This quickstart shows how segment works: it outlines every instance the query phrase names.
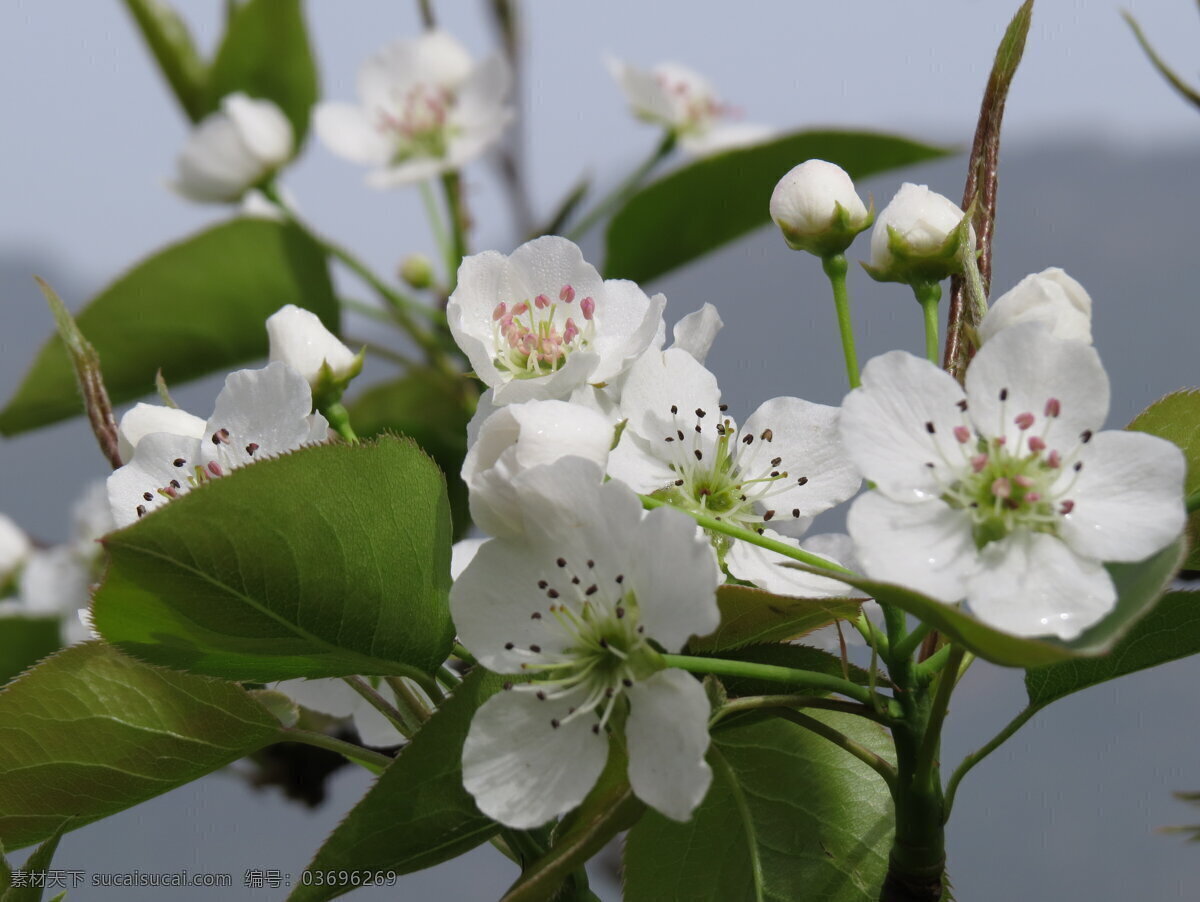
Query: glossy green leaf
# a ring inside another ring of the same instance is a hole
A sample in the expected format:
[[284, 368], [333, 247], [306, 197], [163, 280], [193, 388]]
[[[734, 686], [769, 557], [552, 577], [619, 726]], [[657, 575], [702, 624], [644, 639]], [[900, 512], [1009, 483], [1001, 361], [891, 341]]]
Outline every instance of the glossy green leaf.
[[60, 647], [60, 621], [58, 617], [2, 617], [0, 621], [0, 687]]
[[[709, 759], [714, 771], [713, 786], [691, 820], [681, 825], [651, 810], [630, 830], [625, 847], [625, 902], [793, 902], [804, 898], [824, 902], [876, 902], [885, 873], [891, 841], [892, 805], [886, 786], [874, 771], [825, 739], [791, 723], [773, 719], [716, 731]], [[891, 744], [881, 728], [860, 718], [818, 711], [812, 715], [885, 756]]]
[[[1184, 553], [1185, 541], [1181, 538], [1145, 561], [1131, 564], [1107, 564], [1106, 568], [1116, 585], [1118, 597], [1114, 611], [1069, 643], [1049, 637], [1024, 638], [1002, 632], [983, 623], [964, 611], [902, 586], [858, 577], [839, 575], [840, 580], [857, 588], [879, 601], [894, 605], [914, 615], [965, 646], [980, 657], [1001, 665], [1027, 668], [1044, 666], [1073, 658], [1102, 655], [1112, 648], [1139, 620], [1150, 612], [1178, 569]], [[805, 570], [804, 565], [788, 564]]]
[[279, 724], [235, 684], [155, 668], [123, 656], [108, 645], [95, 641], [71, 647], [47, 659], [0, 691], [0, 841], [10, 850], [44, 841], [69, 817], [71, 830], [133, 806], [226, 765], [278, 738]]
[[[1185, 483], [1185, 495], [1193, 495], [1200, 491], [1200, 390], [1191, 389], [1174, 392], [1153, 403], [1133, 419], [1128, 428], [1158, 436], [1173, 442], [1183, 450], [1187, 463], [1187, 475]], [[1200, 570], [1200, 511], [1196, 511], [1189, 519], [1188, 531], [1191, 543], [1191, 550], [1184, 564], [1185, 569]]]
[[[27, 874], [31, 873], [44, 875], [49, 869], [62, 835], [71, 824], [72, 818], [68, 817], [62, 819], [58, 826], [48, 838], [44, 840], [25, 862], [23, 869]], [[0, 897], [0, 902], [41, 902], [45, 887], [45, 880], [31, 881], [22, 886], [7, 887]], [[0, 880], [0, 888], [4, 885]]]
[[1195, 654], [1200, 653], [1200, 592], [1179, 591], [1166, 594], [1148, 615], [1138, 622], [1110, 652], [1102, 657], [1072, 660], [1028, 671], [1024, 679], [1031, 707], [1039, 708], [1076, 691], [1134, 672]]
[[[309, 871], [325, 873], [336, 872], [390, 871], [400, 874], [420, 870], [462, 854], [489, 839], [500, 827], [480, 812], [462, 784], [461, 761], [462, 749], [473, 713], [488, 698], [501, 689], [504, 678], [476, 668], [422, 728], [331, 835], [308, 866]], [[355, 888], [349, 881], [340, 885], [319, 885], [314, 881], [312, 885], [297, 885], [289, 898], [294, 902], [317, 902], [344, 894]]]
[[699, 653], [735, 648], [757, 643], [780, 642], [799, 637], [840, 619], [845, 620], [857, 616], [862, 599], [830, 598], [811, 599], [777, 596], [756, 588], [734, 585], [722, 585], [716, 594], [721, 615], [721, 623], [717, 630], [708, 636], [691, 639], [689, 650]]
[[[239, 219], [211, 228], [147, 258], [99, 294], [76, 315], [77, 325], [98, 352], [109, 395], [115, 404], [154, 392], [156, 372], [161, 368], [170, 385], [266, 356], [268, 345], [264, 319], [289, 302], [315, 312], [330, 329], [338, 330], [339, 309], [330, 282], [326, 254], [314, 241], [292, 225], [257, 219]], [[74, 371], [60, 339], [56, 335], [42, 348], [18, 390], [0, 414], [0, 434], [11, 435], [82, 414]]]
[[470, 417], [468, 405], [474, 405], [474, 388], [466, 379], [451, 377], [430, 369], [416, 368], [397, 380], [373, 386], [348, 405], [352, 423], [359, 437], [371, 437], [387, 432], [403, 434], [415, 440], [435, 461], [446, 477], [456, 540], [465, 536], [470, 527], [467, 490], [459, 475], [467, 449], [466, 428]]
[[430, 672], [449, 654], [454, 631], [448, 613], [450, 524], [443, 479], [432, 461], [410, 440], [386, 438], [358, 445], [321, 445], [244, 467], [187, 494], [105, 539], [111, 562], [93, 605], [95, 624], [105, 638], [136, 657], [193, 672], [239, 680], [266, 682], [286, 678]]
[[225, 36], [212, 63], [207, 86], [207, 108], [215, 111], [224, 95], [239, 91], [252, 96], [271, 100], [282, 110], [292, 124], [298, 150], [307, 131], [311, 110], [318, 98], [318, 75], [308, 37], [301, 0], [248, 0], [237, 8], [230, 19]]
[[195, 123], [206, 113], [205, 85], [207, 78], [207, 65], [196, 48], [186, 24], [167, 0], [124, 0], [125, 6], [134, 20], [168, 85], [189, 119]]
[[796, 164], [815, 157], [841, 165], [854, 179], [936, 158], [949, 151], [895, 136], [865, 132], [799, 131], [760, 145], [728, 151], [684, 165], [635, 194], [615, 215], [607, 228], [605, 277], [647, 281], [694, 260], [756, 228], [770, 224], [768, 201], [778, 180]]

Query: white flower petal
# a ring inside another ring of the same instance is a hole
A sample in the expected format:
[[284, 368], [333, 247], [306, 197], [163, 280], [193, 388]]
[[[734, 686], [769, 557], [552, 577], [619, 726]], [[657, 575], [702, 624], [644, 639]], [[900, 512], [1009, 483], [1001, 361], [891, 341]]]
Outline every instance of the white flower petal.
[[1036, 322], [1049, 329], [1056, 338], [1092, 343], [1091, 322], [1092, 300], [1081, 284], [1058, 267], [1027, 276], [993, 303], [979, 324], [980, 343], [988, 342], [999, 330], [1025, 322]]
[[966, 422], [957, 405], [964, 401], [962, 389], [948, 373], [920, 358], [902, 351], [892, 351], [870, 360], [862, 372], [862, 387], [848, 394], [843, 403], [840, 423], [842, 446], [866, 479], [875, 482], [880, 491], [895, 499], [917, 501], [941, 495], [943, 481], [956, 478], [964, 462], [964, 452], [954, 436], [954, 428]]
[[0, 584], [6, 582], [9, 576], [22, 564], [32, 551], [33, 546], [25, 532], [8, 516], [0, 513]]
[[452, 553], [450, 569], [452, 580], [456, 580], [462, 573], [474, 558], [480, 547], [489, 539], [485, 538], [468, 538], [459, 541], [452, 546]]
[[673, 327], [673, 343], [671, 347], [685, 351], [703, 365], [718, 332], [722, 329], [724, 324], [715, 306], [706, 302], [700, 309], [684, 316]]
[[662, 324], [662, 315], [666, 300], [664, 295], [658, 293], [649, 298], [635, 283], [625, 280], [606, 280], [604, 284], [604, 305], [597, 304], [596, 315], [597, 332], [594, 345], [601, 358], [591, 378], [593, 382], [609, 381], [628, 368], [650, 345]]
[[1182, 495], [1187, 462], [1177, 445], [1155, 436], [1134, 432], [1105, 431], [1096, 435], [1081, 450], [1082, 469], [1077, 473], [1067, 470], [1058, 484], [1071, 484], [1066, 496], [1073, 502], [1072, 510], [1061, 519], [1060, 536], [1076, 553], [1100, 561], [1139, 561], [1162, 549], [1180, 534], [1187, 520]]
[[977, 556], [969, 513], [954, 510], [938, 500], [915, 504], [897, 502], [873, 490], [858, 498], [849, 510], [847, 523], [863, 572], [871, 578], [904, 585], [944, 602], [957, 602], [966, 595], [967, 580], [975, 569]]
[[316, 314], [288, 303], [266, 319], [266, 324], [269, 340], [269, 358], [273, 361], [279, 360], [289, 365], [312, 385], [319, 379], [323, 364], [328, 364], [334, 378], [339, 380], [348, 378], [359, 362], [357, 355], [327, 329]]
[[[703, 410], [714, 418], [720, 415], [721, 396], [715, 376], [683, 349], [669, 349], [663, 352], [647, 352], [633, 364], [623, 386], [620, 405], [620, 416], [629, 420], [627, 428], [649, 442], [652, 449], [663, 444], [666, 437], [675, 436], [681, 422], [689, 431], [695, 421], [695, 410]], [[665, 448], [662, 453], [670, 457]]]
[[693, 519], [678, 511], [659, 508], [647, 513], [638, 528], [635, 541], [639, 551], [627, 561], [629, 569], [626, 581], [637, 599], [642, 623], [648, 636], [656, 640], [669, 652], [677, 652], [691, 635], [707, 635], [716, 629], [720, 621], [715, 592], [721, 580], [711, 543], [696, 527]]
[[[839, 409], [794, 398], [781, 397], [766, 401], [743, 423], [742, 432], [758, 438], [750, 444], [741, 446], [737, 464], [748, 473], [787, 472], [787, 479], [781, 479], [778, 485], [787, 489], [778, 490], [762, 503], [769, 508], [779, 510], [781, 518], [774, 527], [786, 533], [792, 532], [785, 526], [789, 521], [810, 518], [853, 496], [862, 484], [859, 472], [844, 450], [839, 433]], [[770, 429], [770, 441], [760, 438]], [[782, 458], [777, 466], [772, 461]]]
[[19, 596], [25, 611], [35, 615], [50, 614], [74, 620], [79, 609], [87, 606], [90, 600], [91, 574], [88, 565], [78, 557], [70, 546], [60, 545], [48, 549], [35, 551], [27, 561], [21, 573], [19, 588]]
[[[806, 598], [817, 598], [862, 595], [858, 591], [836, 580], [812, 574], [788, 565], [793, 559], [747, 542], [734, 541], [725, 557], [725, 564], [733, 576], [774, 594]], [[770, 530], [765, 530], [763, 536], [787, 543], [819, 555], [835, 564], [846, 565], [844, 558], [813, 549], [811, 540], [802, 544]], [[845, 545], [850, 543], [849, 537], [844, 535]], [[853, 550], [841, 547], [842, 552]]]
[[974, 614], [982, 621], [998, 629], [1021, 636], [1054, 635], [1066, 640], [1073, 639], [1111, 610], [1116, 600], [1115, 588], [1107, 572], [1100, 563], [1078, 556], [1060, 540], [1047, 534], [1022, 531], [985, 547], [980, 554], [980, 568], [969, 580], [968, 603]]
[[630, 712], [626, 725], [629, 759], [629, 779], [635, 794], [648, 805], [679, 822], [687, 820], [706, 794], [712, 779], [712, 772], [705, 759], [709, 743], [708, 722], [710, 703], [700, 682], [687, 673], [674, 669], [661, 671], [629, 688]]
[[281, 110], [271, 101], [251, 98], [241, 93], [235, 93], [222, 98], [221, 109], [235, 125], [244, 144], [250, 153], [266, 168], [275, 168], [285, 163], [292, 154], [293, 142], [292, 126]]
[[642, 494], [650, 494], [671, 484], [677, 477], [661, 457], [655, 454], [649, 441], [634, 433], [627, 428], [617, 446], [610, 452], [608, 464], [608, 475]]
[[118, 429], [119, 452], [123, 462], [129, 462], [139, 441], [145, 436], [152, 433], [163, 432], [199, 439], [204, 435], [206, 424], [204, 420], [181, 409], [139, 402], [122, 416]]
[[[259, 459], [297, 449], [309, 441], [319, 425], [308, 418], [312, 407], [311, 389], [303, 376], [283, 362], [275, 361], [262, 369], [237, 371], [229, 375], [221, 392], [217, 397], [213, 414], [208, 421], [201, 444], [201, 455], [204, 462], [215, 461], [227, 469], [245, 465]], [[224, 440], [210, 438], [222, 430], [229, 432]]]
[[362, 109], [349, 103], [327, 102], [317, 105], [313, 115], [313, 127], [320, 139], [336, 154], [357, 163], [367, 165], [384, 165], [389, 162], [395, 150], [395, 143], [379, 130]]
[[[979, 350], [968, 369], [965, 381], [970, 417], [986, 436], [1004, 436], [1011, 447], [1017, 448], [1032, 435], [1040, 435], [1050, 449], [1058, 449], [1065, 458], [1076, 447], [1084, 430], [1099, 430], [1109, 409], [1109, 380], [1094, 348], [1081, 342], [1058, 340], [1038, 324], [1028, 323], [1001, 330]], [[1022, 431], [1014, 419], [1027, 412], [1035, 417], [1033, 425]], [[1050, 399], [1056, 400], [1061, 412], [1052, 418], [1044, 415]]]
[[611, 75], [616, 80], [632, 110], [636, 116], [668, 125], [675, 125], [675, 110], [655, 73], [636, 67], [617, 59], [609, 57], [604, 60]]
[[756, 145], [773, 139], [778, 131], [768, 126], [749, 123], [728, 123], [730, 124], [715, 125], [708, 130], [697, 133], [684, 132], [680, 137], [680, 146], [688, 154], [699, 157], [708, 156], [727, 151]]
[[107, 479], [107, 492], [116, 527], [123, 527], [135, 522], [143, 515], [158, 508], [169, 500], [168, 495], [159, 491], [170, 489], [181, 495], [191, 490], [195, 467], [203, 465], [200, 452], [201, 440], [186, 436], [164, 433], [153, 433], [143, 437], [138, 443], [131, 461], [113, 472]]
[[[596, 782], [608, 758], [607, 734], [591, 732], [596, 719], [587, 716], [567, 721], [568, 702], [540, 701], [532, 694], [512, 691], [493, 696], [475, 712], [463, 749], [463, 778], [465, 787], [484, 814], [504, 824], [521, 829], [535, 827], [578, 806]], [[552, 719], [561, 722], [557, 728], [551, 725]]]

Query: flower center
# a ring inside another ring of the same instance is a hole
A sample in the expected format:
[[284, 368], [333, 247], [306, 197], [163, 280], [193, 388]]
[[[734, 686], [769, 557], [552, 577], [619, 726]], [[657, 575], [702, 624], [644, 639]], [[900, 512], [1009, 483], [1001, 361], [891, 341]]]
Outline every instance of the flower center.
[[538, 294], [532, 301], [522, 300], [510, 307], [503, 301], [496, 305], [492, 313], [496, 351], [494, 362], [498, 369], [506, 371], [514, 378], [535, 378], [553, 373], [562, 368], [571, 352], [588, 346], [594, 337], [595, 300], [586, 296], [577, 303], [582, 327], [572, 313], [577, 291], [569, 283], [558, 290], [559, 303], [553, 303], [546, 294]]
[[[962, 454], [961, 461], [943, 460], [956, 473], [948, 480], [941, 477], [942, 500], [952, 508], [968, 511], [972, 519], [974, 540], [979, 549], [1020, 529], [1057, 535], [1062, 518], [1072, 511], [1075, 503], [1067, 497], [1083, 464], [1075, 459], [1080, 446], [1090, 440], [1092, 432], [1086, 431], [1080, 437], [1080, 443], [1065, 456], [1059, 450], [1048, 448], [1045, 436], [1051, 422], [1061, 414], [1061, 403], [1052, 397], [1046, 403], [1039, 429], [1037, 416], [1030, 412], [1019, 413], [1012, 420], [1019, 430], [1019, 441], [1010, 444], [1005, 436], [987, 437], [979, 433], [966, 418], [966, 401], [959, 403], [964, 422], [954, 428], [954, 436]], [[1003, 402], [1007, 399], [1007, 390], [1001, 390], [1001, 423], [1005, 421]], [[925, 423], [926, 430], [933, 435], [933, 423]], [[931, 461], [927, 466], [938, 469]]]
[[455, 101], [454, 93], [436, 85], [417, 84], [395, 98], [395, 112], [381, 111], [378, 128], [381, 132], [390, 133], [398, 140], [392, 160], [392, 166], [416, 158], [441, 158], [446, 156], [449, 142], [454, 132], [448, 121], [448, 114]]
[[712, 95], [686, 80], [674, 78], [661, 72], [657, 77], [660, 87], [669, 99], [674, 109], [677, 119], [676, 128], [681, 133], [700, 135], [706, 133], [718, 118], [725, 114], [725, 109]]
[[[768, 427], [756, 433], [739, 432], [732, 419], [719, 417], [712, 425], [717, 438], [706, 437], [704, 423], [708, 411], [695, 409], [695, 423], [681, 416], [677, 405], [672, 405], [670, 411], [674, 433], [663, 438], [660, 453], [677, 477], [672, 484], [653, 493], [675, 505], [761, 533], [778, 512], [770, 504], [771, 497], [808, 483], [808, 477], [788, 471], [782, 455], [763, 453], [760, 446], [774, 442], [774, 431]], [[801, 515], [798, 508], [786, 513], [797, 520]], [[726, 537], [713, 535], [714, 543], [727, 543]]]
[[620, 716], [619, 701], [628, 687], [658, 669], [657, 654], [648, 643], [639, 620], [637, 603], [633, 593], [624, 587], [624, 574], [618, 574], [611, 582], [598, 579], [592, 559], [578, 569], [559, 556], [553, 578], [538, 579], [536, 588], [551, 602], [546, 608], [534, 610], [530, 619], [542, 621], [549, 634], [561, 640], [562, 650], [552, 652], [534, 643], [523, 649], [507, 642], [506, 650], [529, 657], [520, 667], [533, 678], [528, 684], [506, 684], [505, 689], [534, 693], [539, 700], [570, 700], [567, 716], [550, 720], [554, 727], [594, 712], [597, 720], [592, 729], [596, 734], [607, 727], [615, 712]]

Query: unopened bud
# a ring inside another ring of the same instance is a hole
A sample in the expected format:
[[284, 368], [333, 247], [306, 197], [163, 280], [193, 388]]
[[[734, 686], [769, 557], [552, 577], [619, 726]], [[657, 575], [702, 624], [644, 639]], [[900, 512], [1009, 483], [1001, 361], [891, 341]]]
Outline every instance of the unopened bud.
[[434, 277], [433, 265], [429, 258], [423, 254], [416, 253], [408, 256], [404, 259], [400, 267], [399, 273], [402, 280], [411, 287], [418, 290], [423, 290], [429, 288], [433, 285]]
[[791, 248], [810, 252], [823, 257], [844, 252], [857, 234], [871, 225], [872, 215], [857, 194], [851, 177], [839, 166], [822, 160], [812, 159], [800, 164], [787, 173], [775, 187], [770, 202], [770, 215]]

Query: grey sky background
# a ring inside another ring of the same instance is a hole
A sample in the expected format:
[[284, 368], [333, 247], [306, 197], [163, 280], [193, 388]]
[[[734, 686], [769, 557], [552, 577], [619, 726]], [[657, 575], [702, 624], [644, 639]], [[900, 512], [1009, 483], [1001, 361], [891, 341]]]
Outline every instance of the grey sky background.
[[[703, 71], [748, 120], [785, 128], [829, 124], [892, 130], [961, 147], [969, 143], [992, 51], [1017, 3], [977, 0], [717, 3], [716, 2], [529, 2], [528, 153], [536, 203], [545, 212], [585, 168], [609, 185], [653, 147], [654, 130], [632, 120], [600, 61], [605, 52], [645, 65], [671, 59]], [[1163, 84], [1136, 47], [1113, 2], [1039, 0], [1027, 52], [1008, 104], [996, 246], [995, 293], [1045, 266], [1061, 265], [1087, 285], [1096, 303], [1096, 342], [1113, 379], [1112, 428], [1167, 391], [1198, 382], [1194, 347], [1200, 321], [1193, 271], [1200, 117]], [[228, 215], [222, 208], [192, 206], [163, 188], [187, 129], [119, 3], [9, 0], [0, 6], [0, 102], [7, 124], [0, 147], [0, 392], [6, 400], [51, 326], [29, 274], [45, 274], [75, 306], [144, 255]], [[959, 899], [1187, 900], [1197, 897], [1200, 850], [1154, 830], [1200, 816], [1171, 798], [1171, 791], [1200, 788], [1199, 662], [1183, 661], [1082, 693], [1040, 714], [964, 783], [950, 830], [950, 871]], [[793, 394], [836, 405], [846, 389], [827, 291], [814, 260], [787, 251], [777, 236], [766, 230], [649, 287], [667, 293], [669, 321], [712, 301], [728, 323], [710, 358], [734, 414], [744, 416], [768, 396]], [[241, 873], [250, 866], [296, 873], [370, 781], [349, 769], [335, 777], [330, 803], [313, 815], [266, 794], [252, 796], [228, 774], [216, 775], [66, 837], [57, 863], [96, 871], [189, 869]], [[408, 251], [431, 250], [417, 191], [374, 192], [362, 185], [362, 171], [311, 141], [284, 180], [313, 224], [387, 273]], [[85, 428], [78, 421], [0, 443], [0, 507], [46, 540], [64, 536], [67, 507], [86, 482], [106, 472]], [[357, 65], [384, 41], [418, 31], [415, 3], [404, 0], [309, 0], [309, 14], [326, 98], [351, 100]], [[991, 736], [1022, 704], [1021, 674], [977, 664], [956, 696], [943, 760], [953, 762]], [[361, 892], [354, 897], [479, 902], [496, 898], [514, 874], [499, 854], [484, 846], [464, 861], [406, 878], [397, 892]], [[922, 345], [919, 309], [904, 292], [851, 272], [861, 356]], [[1128, 2], [1161, 52], [1186, 76], [1196, 75], [1200, 22], [1193, 0]], [[514, 239], [487, 164], [466, 173], [480, 248], [510, 249]], [[961, 195], [965, 160], [960, 156], [863, 183], [882, 206], [905, 178], [955, 197]], [[441, 0], [442, 22], [480, 56], [492, 45], [477, 2]], [[170, 890], [144, 895], [85, 889], [70, 899], [278, 899], [279, 890]], [[221, 3], [177, 0], [206, 47], [214, 41]], [[220, 377], [181, 387], [175, 394], [190, 410], [208, 415]], [[384, 380], [389, 372], [372, 359], [362, 383]], [[599, 243], [584, 248], [599, 263]]]

